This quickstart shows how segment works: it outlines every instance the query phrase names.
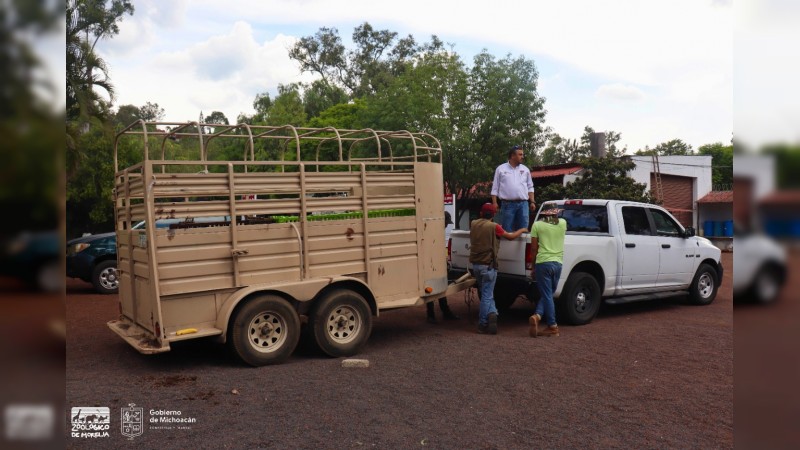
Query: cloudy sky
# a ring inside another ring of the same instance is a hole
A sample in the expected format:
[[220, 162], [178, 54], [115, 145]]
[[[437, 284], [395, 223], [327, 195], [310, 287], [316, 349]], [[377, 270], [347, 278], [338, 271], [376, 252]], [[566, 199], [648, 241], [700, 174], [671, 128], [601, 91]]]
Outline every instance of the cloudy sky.
[[652, 1], [632, 0], [492, 1], [452, 0], [387, 2], [379, 0], [239, 0], [224, 2], [205, 0], [134, 0], [136, 14], [123, 20], [120, 35], [99, 44], [97, 49], [110, 65], [119, 104], [159, 103], [170, 121], [198, 120], [199, 114], [220, 110], [233, 122], [239, 113], [253, 113], [252, 102], [257, 93], [268, 92], [274, 97], [278, 84], [312, 80], [311, 74], [301, 74], [297, 64], [288, 58], [288, 50], [298, 38], [314, 34], [321, 27], [336, 27], [347, 46], [354, 27], [366, 21], [375, 28], [413, 35], [418, 42], [426, 42], [433, 33], [453, 46], [467, 63], [484, 48], [498, 57], [522, 55], [535, 61], [539, 72], [539, 92], [546, 98], [547, 124], [564, 137], [578, 138], [587, 124], [597, 130], [622, 132], [622, 143], [630, 152], [678, 137], [695, 147], [712, 142], [729, 143], [733, 130], [733, 33], [735, 14], [731, 0], [686, 0]]

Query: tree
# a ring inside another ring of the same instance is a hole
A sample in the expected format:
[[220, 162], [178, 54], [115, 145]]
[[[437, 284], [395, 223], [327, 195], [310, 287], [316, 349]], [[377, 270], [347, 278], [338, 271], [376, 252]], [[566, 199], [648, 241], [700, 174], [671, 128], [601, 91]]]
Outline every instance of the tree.
[[680, 139], [672, 139], [672, 140], [659, 144], [655, 148], [651, 149], [647, 146], [644, 150], [639, 150], [634, 154], [639, 155], [651, 155], [655, 153], [661, 156], [692, 155], [694, 152], [691, 145], [687, 144]]
[[289, 57], [299, 62], [301, 71], [315, 73], [321, 76], [321, 81], [327, 88], [326, 92], [335, 92], [334, 88], [338, 88], [348, 94], [351, 99], [375, 94], [388, 84], [391, 80], [405, 69], [405, 63], [418, 54], [420, 49], [410, 35], [402, 39], [397, 40], [397, 33], [386, 30], [375, 30], [369, 23], [365, 22], [355, 28], [352, 37], [355, 47], [351, 50], [346, 50], [336, 28], [321, 27], [315, 35], [301, 38], [289, 51]]
[[41, 55], [37, 54], [36, 39], [59, 37], [59, 29], [64, 19], [62, 5], [55, 2], [34, 2], [12, 1], [3, 3], [0, 13], [0, 112], [1, 153], [4, 161], [0, 167], [0, 201], [6, 210], [11, 212], [0, 225], [0, 235], [9, 236], [22, 230], [57, 229], [59, 208], [62, 204], [60, 179], [63, 175], [64, 136], [60, 130], [61, 119], [58, 112], [53, 112], [53, 106], [42, 93], [55, 92], [54, 84], [42, 76]]
[[[627, 149], [626, 147], [619, 149], [617, 145], [621, 138], [621, 133], [613, 131], [605, 131], [605, 138], [606, 156], [611, 157], [620, 157], [624, 155]], [[580, 157], [587, 157], [591, 156], [591, 137], [595, 130], [591, 127], [587, 125], [584, 129], [584, 133], [581, 137], [581, 146]]]
[[731, 190], [733, 181], [732, 171], [733, 165], [733, 145], [726, 146], [719, 142], [716, 143], [703, 145], [698, 148], [698, 154], [703, 155], [712, 156], [712, 182], [716, 189]]
[[546, 165], [564, 164], [576, 160], [577, 156], [580, 152], [580, 146], [575, 138], [571, 140], [554, 133], [549, 138], [546, 146], [542, 152], [539, 160], [541, 164]]
[[322, 112], [335, 105], [347, 103], [348, 99], [347, 93], [340, 88], [327, 84], [322, 80], [315, 80], [308, 86], [304, 86], [303, 98], [303, 102], [306, 114], [309, 118], [318, 116]]
[[625, 200], [652, 203], [652, 199], [645, 184], [635, 182], [627, 173], [635, 168], [635, 163], [627, 158], [603, 157], [605, 158], [585, 158], [580, 161], [585, 170], [582, 177], [564, 186], [557, 184], [549, 185], [537, 193], [537, 202], [542, 203], [547, 201], [565, 199], [594, 199]]
[[278, 85], [278, 94], [274, 101], [269, 108], [266, 122], [268, 125], [279, 126], [284, 125], [303, 126], [306, 121], [306, 116], [304, 107], [299, 90], [300, 85], [293, 83], [288, 85]]
[[124, 15], [133, 15], [134, 8], [129, 0], [66, 0], [66, 110], [67, 174], [68, 178], [76, 171], [85, 155], [77, 144], [80, 134], [86, 132], [91, 122], [100, 127], [110, 111], [110, 103], [105, 101], [98, 92], [97, 88], [106, 92], [112, 101], [114, 97], [114, 90], [109, 75], [109, 70], [104, 60], [95, 54], [95, 46], [102, 39], [113, 37], [119, 32], [118, 23]]
[[[591, 156], [591, 137], [596, 131], [588, 125], [584, 127], [584, 131], [580, 138], [580, 141], [567, 139], [557, 134], [550, 135], [546, 146], [542, 152], [541, 163], [546, 165], [557, 164], [561, 164], [578, 161]], [[617, 145], [621, 138], [621, 133], [613, 131], [605, 131], [606, 156], [613, 157], [619, 157], [624, 155], [626, 148], [619, 149]]]
[[118, 23], [125, 14], [132, 15], [135, 9], [129, 0], [113, 0], [109, 2], [102, 0], [67, 0], [66, 7], [66, 57], [67, 117], [71, 120], [84, 119], [98, 116], [104, 110], [99, 106], [100, 98], [93, 88], [97, 87], [105, 91], [113, 99], [113, 86], [108, 75], [108, 68], [105, 62], [95, 54], [95, 48], [99, 40], [112, 37], [119, 33]]

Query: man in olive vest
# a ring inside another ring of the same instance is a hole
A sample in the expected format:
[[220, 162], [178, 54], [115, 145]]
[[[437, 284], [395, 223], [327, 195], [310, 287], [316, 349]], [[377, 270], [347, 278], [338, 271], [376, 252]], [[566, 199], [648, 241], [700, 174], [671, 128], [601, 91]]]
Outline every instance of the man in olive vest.
[[497, 334], [497, 311], [493, 295], [497, 274], [497, 258], [499, 247], [499, 236], [511, 241], [529, 230], [521, 228], [511, 233], [504, 230], [501, 225], [494, 223], [492, 219], [496, 213], [496, 209], [491, 203], [487, 203], [482, 206], [479, 218], [470, 223], [470, 254], [469, 261], [472, 265], [474, 275], [476, 279], [480, 298], [478, 332], [482, 334]]

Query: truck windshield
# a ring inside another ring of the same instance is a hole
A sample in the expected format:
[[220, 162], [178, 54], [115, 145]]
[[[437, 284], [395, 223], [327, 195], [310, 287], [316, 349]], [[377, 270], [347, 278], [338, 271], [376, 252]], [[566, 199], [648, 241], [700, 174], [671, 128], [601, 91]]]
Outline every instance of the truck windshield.
[[567, 231], [578, 232], [587, 232], [608, 233], [608, 224], [607, 209], [605, 205], [565, 205], [561, 207], [565, 210], [558, 215], [567, 221]]

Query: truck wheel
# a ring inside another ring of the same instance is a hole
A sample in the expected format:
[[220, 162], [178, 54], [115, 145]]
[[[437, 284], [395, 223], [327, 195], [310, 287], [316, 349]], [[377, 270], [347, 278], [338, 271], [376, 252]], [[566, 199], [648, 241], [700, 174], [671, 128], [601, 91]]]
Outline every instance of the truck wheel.
[[496, 283], [493, 295], [494, 295], [495, 305], [498, 311], [502, 312], [508, 310], [514, 303], [518, 295], [516, 291], [508, 286], [502, 286]]
[[564, 318], [566, 322], [575, 325], [582, 325], [590, 323], [599, 312], [601, 301], [602, 301], [600, 287], [596, 279], [590, 274], [583, 272], [576, 272], [569, 275], [563, 291], [557, 301], [557, 305], [559, 309], [559, 316]]
[[689, 292], [691, 304], [700, 305], [707, 305], [713, 302], [715, 298], [719, 284], [716, 270], [711, 266], [704, 263], [698, 269], [690, 286]]
[[366, 343], [371, 332], [372, 320], [371, 311], [365, 299], [359, 294], [351, 290], [341, 289], [329, 292], [320, 299], [309, 318], [309, 325], [315, 341], [321, 350], [328, 355], [334, 357], [351, 356], [357, 354]]
[[92, 283], [96, 292], [103, 294], [113, 294], [118, 292], [118, 287], [119, 283], [117, 271], [117, 264], [116, 260], [107, 260], [99, 263], [95, 268], [92, 275]]
[[229, 342], [237, 356], [246, 363], [255, 366], [260, 366], [280, 363], [287, 359], [295, 349], [300, 336], [300, 321], [296, 310], [283, 298], [271, 295], [265, 295], [249, 299], [236, 313], [229, 330]]
[[761, 268], [755, 278], [750, 292], [753, 300], [759, 303], [764, 304], [772, 303], [777, 299], [782, 287], [782, 276], [780, 272], [776, 267], [771, 266], [767, 266]]

